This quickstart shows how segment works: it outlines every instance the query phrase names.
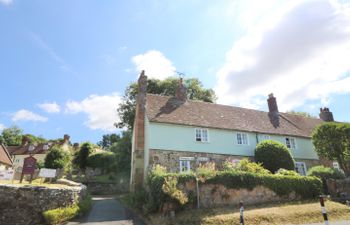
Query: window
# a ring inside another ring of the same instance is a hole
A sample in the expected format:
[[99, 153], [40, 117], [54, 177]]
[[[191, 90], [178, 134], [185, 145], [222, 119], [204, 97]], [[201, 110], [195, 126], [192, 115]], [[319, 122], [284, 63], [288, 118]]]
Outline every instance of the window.
[[208, 129], [206, 129], [196, 128], [195, 132], [196, 134], [196, 141], [201, 142], [208, 142], [209, 140], [209, 134]]
[[287, 148], [292, 149], [296, 149], [296, 143], [295, 138], [290, 137], [286, 137], [285, 140]]
[[295, 165], [295, 171], [299, 173], [301, 175], [306, 176], [307, 168], [306, 169], [306, 164], [303, 162], [296, 162]]
[[262, 141], [265, 140], [271, 140], [270, 135], [261, 135], [261, 139]]
[[180, 160], [180, 173], [183, 173], [190, 172], [190, 161], [188, 160]]
[[249, 144], [248, 139], [248, 135], [245, 133], [237, 133], [237, 144], [242, 145], [247, 145]]

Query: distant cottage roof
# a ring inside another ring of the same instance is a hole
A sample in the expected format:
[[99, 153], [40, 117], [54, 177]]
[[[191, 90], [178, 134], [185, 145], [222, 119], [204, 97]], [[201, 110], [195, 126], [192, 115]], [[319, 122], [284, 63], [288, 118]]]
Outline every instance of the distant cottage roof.
[[184, 125], [232, 130], [270, 134], [305, 137], [310, 138], [313, 129], [324, 121], [316, 118], [309, 118], [297, 115], [285, 113], [279, 113], [279, 126], [274, 126], [271, 121], [268, 112], [218, 104], [189, 100], [185, 102], [180, 102], [174, 97], [163, 96], [151, 94], [147, 94], [146, 107], [146, 114], [148, 119], [152, 122], [166, 123]]
[[0, 163], [10, 166], [12, 166], [12, 160], [9, 153], [6, 148], [3, 144], [0, 144]]

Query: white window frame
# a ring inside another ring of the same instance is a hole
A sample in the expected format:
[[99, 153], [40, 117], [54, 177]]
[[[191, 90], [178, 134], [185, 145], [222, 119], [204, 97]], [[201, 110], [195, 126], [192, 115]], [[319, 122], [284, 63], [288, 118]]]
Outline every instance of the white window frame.
[[[241, 132], [237, 132], [236, 135], [236, 141], [237, 145], [249, 145], [249, 137], [247, 133]], [[239, 137], [238, 139], [239, 134], [241, 137], [241, 143], [239, 143]], [[246, 138], [246, 143], [244, 143], [244, 137], [243, 139], [244, 135]]]
[[[195, 128], [195, 141], [197, 142], [201, 142], [205, 143], [209, 142], [209, 129], [205, 128]], [[206, 133], [206, 140], [204, 140], [204, 133]], [[198, 138], [201, 140], [196, 139]]]
[[261, 139], [262, 141], [267, 140], [271, 140], [271, 136], [266, 134], [262, 134], [264, 135], [261, 135]]
[[[285, 145], [286, 145], [288, 149], [292, 149], [293, 150], [297, 149], [297, 145], [296, 138], [292, 137], [285, 137]], [[289, 144], [288, 145], [287, 140], [287, 139], [289, 140]], [[293, 141], [293, 145], [292, 143]], [[289, 147], [287, 146], [289, 145]]]
[[[304, 176], [306, 176], [307, 172], [307, 168], [305, 162], [295, 162], [295, 171], [301, 175]], [[300, 166], [303, 170], [304, 168], [304, 171], [299, 171]]]
[[[191, 171], [191, 166], [190, 162], [192, 161], [189, 160], [179, 160], [180, 172], [181, 173], [187, 173]], [[187, 164], [185, 165], [181, 164], [183, 163]], [[182, 170], [186, 168], [187, 168], [186, 170]]]

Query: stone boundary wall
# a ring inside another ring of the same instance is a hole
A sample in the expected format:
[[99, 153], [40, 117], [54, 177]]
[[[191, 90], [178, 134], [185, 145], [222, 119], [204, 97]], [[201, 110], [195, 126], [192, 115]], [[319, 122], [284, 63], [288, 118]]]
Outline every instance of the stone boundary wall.
[[7, 185], [0, 185], [0, 224], [17, 225], [33, 225], [44, 224], [42, 213], [44, 211], [61, 207], [66, 207], [71, 205], [77, 203], [86, 196], [87, 190], [85, 185], [74, 187], [51, 188], [38, 186], [31, 186], [27, 185], [23, 186], [13, 185], [5, 184]]
[[[252, 190], [240, 188], [241, 189], [234, 189], [228, 188], [221, 184], [199, 184], [199, 192], [200, 206], [206, 208], [225, 206], [237, 206], [241, 200], [246, 205], [250, 205], [284, 201], [285, 202], [296, 200], [300, 200], [302, 197], [298, 196], [293, 192], [288, 195], [283, 197], [279, 196], [273, 191], [266, 187], [262, 186], [258, 186], [252, 189]], [[186, 193], [188, 197], [191, 194], [196, 196], [196, 182], [190, 181], [185, 184], [179, 186], [179, 189]]]

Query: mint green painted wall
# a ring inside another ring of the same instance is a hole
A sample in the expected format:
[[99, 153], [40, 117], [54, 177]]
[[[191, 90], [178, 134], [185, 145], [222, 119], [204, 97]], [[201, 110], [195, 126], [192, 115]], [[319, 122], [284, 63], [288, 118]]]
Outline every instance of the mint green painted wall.
[[[262, 140], [262, 135], [260, 134], [246, 132], [248, 136], [249, 145], [238, 145], [236, 138], [237, 131], [209, 128], [209, 143], [204, 143], [195, 141], [195, 127], [189, 126], [177, 125], [151, 122], [147, 124], [148, 142], [148, 149], [155, 149], [170, 150], [181, 151], [204, 152], [212, 153], [238, 155], [245, 156], [254, 156], [254, 150], [258, 141]], [[297, 149], [292, 151], [292, 155], [296, 158], [307, 159], [318, 159], [317, 155], [314, 150], [310, 139], [295, 137], [297, 145]], [[270, 135], [270, 139], [285, 143], [285, 136]]]
[[147, 132], [149, 128], [149, 124], [150, 124], [148, 119], [146, 115], [145, 118], [145, 135], [144, 158], [144, 179], [148, 178], [147, 177], [148, 168], [149, 162], [149, 132]]

